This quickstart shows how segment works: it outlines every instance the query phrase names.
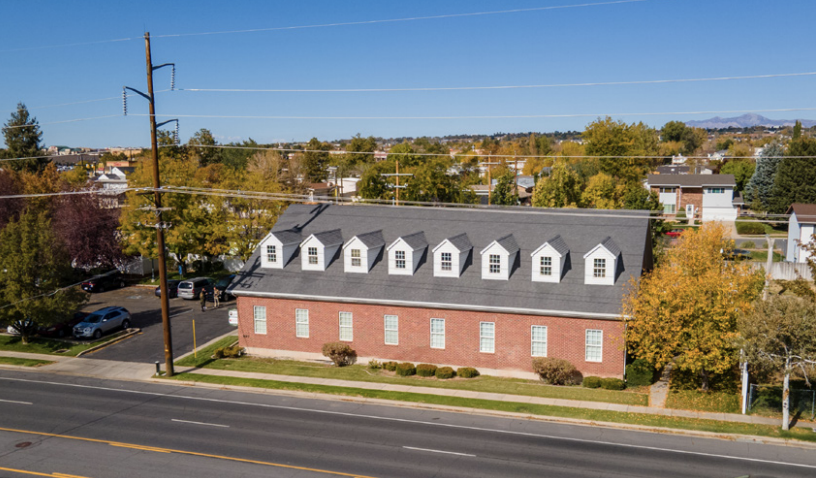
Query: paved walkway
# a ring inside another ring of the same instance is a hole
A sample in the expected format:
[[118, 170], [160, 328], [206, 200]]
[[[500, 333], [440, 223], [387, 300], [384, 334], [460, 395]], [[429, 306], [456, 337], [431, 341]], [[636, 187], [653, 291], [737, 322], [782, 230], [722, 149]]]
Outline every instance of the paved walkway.
[[[464, 398], [567, 407], [690, 418], [779, 426], [779, 419], [750, 415], [730, 414], [673, 409], [651, 406], [639, 406], [587, 401], [549, 398], [415, 386], [294, 376], [210, 369], [199, 369], [183, 367], [177, 367], [175, 372], [220, 376], [224, 376], [339, 387], [457, 397]], [[93, 360], [78, 358], [4, 351], [0, 351], [0, 356], [40, 359], [53, 361], [55, 363], [35, 368], [0, 365], [0, 368], [55, 373], [109, 379], [147, 381], [154, 381], [155, 365], [103, 360]], [[797, 426], [814, 427], [810, 422], [797, 422]]]

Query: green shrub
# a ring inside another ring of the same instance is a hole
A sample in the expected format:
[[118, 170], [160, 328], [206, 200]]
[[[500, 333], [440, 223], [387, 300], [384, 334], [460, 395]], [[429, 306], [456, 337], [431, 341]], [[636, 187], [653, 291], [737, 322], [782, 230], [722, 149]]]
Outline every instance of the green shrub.
[[742, 248], [747, 249], [752, 249], [756, 248], [756, 245], [754, 241], [745, 241], [740, 244], [741, 249]]
[[584, 377], [582, 382], [582, 386], [586, 388], [596, 389], [601, 387], [601, 378], [596, 376], [587, 376], [589, 377]]
[[685, 209], [681, 208], [682, 209], [677, 210], [676, 214], [676, 218], [679, 219], [684, 219], [687, 217], [686, 214]]
[[562, 385], [574, 383], [578, 375], [578, 372], [574, 365], [567, 360], [549, 357], [538, 357], [532, 360], [533, 371], [538, 374], [544, 382], [555, 385]]
[[340, 367], [352, 364], [356, 362], [357, 355], [356, 351], [347, 344], [340, 342], [331, 342], [323, 344], [322, 354], [332, 360], [336, 366]]
[[651, 385], [654, 381], [655, 369], [646, 359], [637, 359], [630, 364], [626, 366], [626, 379], [627, 385], [635, 387]]
[[737, 234], [765, 234], [766, 230], [764, 224], [757, 222], [750, 222], [738, 221], [734, 224], [736, 224]]
[[478, 370], [474, 368], [470, 367], [461, 367], [463, 368], [458, 368], [456, 372], [457, 376], [464, 378], [474, 378], [479, 376], [480, 374]]
[[416, 374], [416, 367], [411, 363], [406, 362], [404, 363], [399, 363], [396, 367], [395, 371], [397, 375], [402, 376], [410, 376]]
[[621, 390], [625, 389], [626, 385], [622, 379], [612, 378], [601, 378], [601, 388], [608, 390]]
[[428, 364], [420, 364], [416, 366], [416, 374], [423, 377], [430, 377], [434, 375], [438, 367], [436, 365]]
[[382, 365], [385, 370], [389, 371], [394, 372], [398, 364], [397, 362], [391, 361], [387, 361], [389, 362], [384, 362]]
[[374, 359], [371, 359], [368, 364], [368, 368], [372, 370], [379, 370], [383, 368], [383, 365], [378, 361]]
[[435, 371], [435, 375], [437, 379], [449, 379], [454, 377], [455, 371], [450, 367], [440, 367]]
[[244, 354], [244, 349], [236, 344], [232, 346], [222, 347], [215, 350], [213, 355], [216, 359], [229, 358], [238, 358]]

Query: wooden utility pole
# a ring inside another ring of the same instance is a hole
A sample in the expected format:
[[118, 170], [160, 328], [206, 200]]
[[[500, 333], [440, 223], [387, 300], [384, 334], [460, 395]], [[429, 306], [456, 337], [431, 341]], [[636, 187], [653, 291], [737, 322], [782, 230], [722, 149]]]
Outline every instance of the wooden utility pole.
[[515, 196], [518, 197], [518, 159], [514, 157], [514, 180], [515, 192]]
[[400, 191], [399, 185], [400, 187], [399, 180], [399, 161], [395, 159], [396, 171], [395, 169], [396, 175], [396, 200], [395, 205], [399, 207], [399, 189]]

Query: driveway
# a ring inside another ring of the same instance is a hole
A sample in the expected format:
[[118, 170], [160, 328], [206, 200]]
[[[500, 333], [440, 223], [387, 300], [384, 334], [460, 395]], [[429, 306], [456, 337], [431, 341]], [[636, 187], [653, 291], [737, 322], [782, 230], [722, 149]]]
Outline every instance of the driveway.
[[[124, 307], [129, 310], [132, 316], [132, 327], [141, 328], [141, 333], [92, 353], [82, 356], [86, 358], [146, 363], [164, 362], [164, 343], [162, 327], [160, 299], [154, 296], [154, 289], [145, 287], [129, 287], [122, 289], [92, 294], [90, 302], [82, 309], [89, 312], [103, 307], [115, 305]], [[222, 303], [221, 308], [201, 312], [198, 301], [175, 298], [170, 300], [170, 318], [174, 358], [193, 350], [193, 321], [195, 321], [196, 344], [199, 346], [236, 328], [228, 324], [228, 309], [235, 306], [235, 302]]]

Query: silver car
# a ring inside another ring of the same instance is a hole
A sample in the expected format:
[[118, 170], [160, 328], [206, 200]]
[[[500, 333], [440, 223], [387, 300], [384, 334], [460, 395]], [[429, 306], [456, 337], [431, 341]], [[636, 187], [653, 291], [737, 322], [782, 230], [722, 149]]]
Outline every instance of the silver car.
[[116, 330], [123, 329], [127, 329], [130, 327], [131, 315], [124, 307], [112, 306], [97, 310], [89, 315], [81, 322], [73, 327], [73, 335], [78, 338], [90, 338], [99, 339], [105, 333]]
[[213, 292], [214, 281], [212, 279], [204, 277], [199, 277], [183, 281], [178, 284], [178, 288], [177, 297], [184, 299], [198, 299], [202, 291], [206, 296], [210, 296]]

